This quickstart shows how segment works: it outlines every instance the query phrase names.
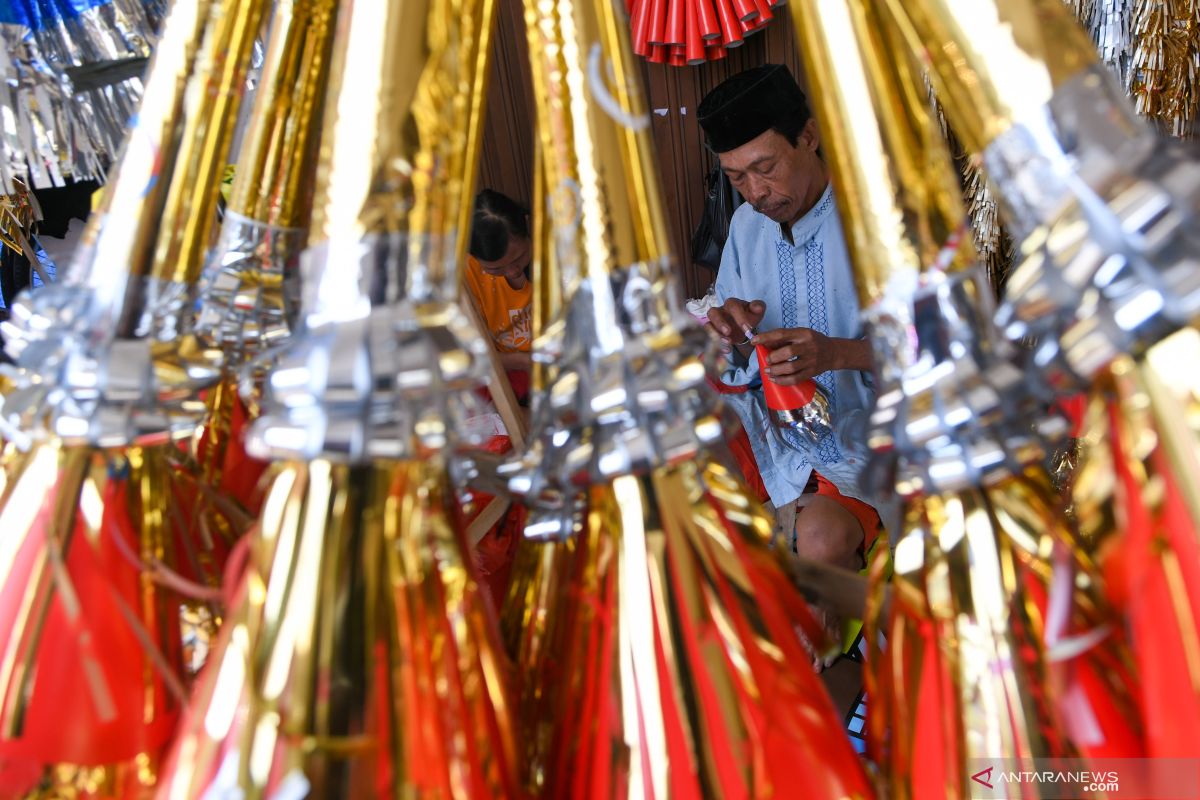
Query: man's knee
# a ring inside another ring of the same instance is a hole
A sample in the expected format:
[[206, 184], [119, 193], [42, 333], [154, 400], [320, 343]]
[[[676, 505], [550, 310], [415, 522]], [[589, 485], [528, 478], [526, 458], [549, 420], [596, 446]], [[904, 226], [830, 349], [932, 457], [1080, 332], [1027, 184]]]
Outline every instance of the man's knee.
[[811, 560], [837, 565], [850, 569], [858, 569], [865, 534], [858, 520], [848, 511], [832, 500], [818, 496], [810, 499], [808, 503], [798, 514], [796, 520], [796, 533], [794, 549], [797, 554]]

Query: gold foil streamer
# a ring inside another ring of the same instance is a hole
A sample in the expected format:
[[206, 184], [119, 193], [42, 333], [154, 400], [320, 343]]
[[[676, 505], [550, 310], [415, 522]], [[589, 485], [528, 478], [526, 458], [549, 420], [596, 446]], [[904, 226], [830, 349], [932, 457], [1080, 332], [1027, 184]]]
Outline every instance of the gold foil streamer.
[[507, 719], [505, 676], [488, 608], [477, 589], [461, 536], [451, 525], [443, 467], [436, 462], [389, 462], [354, 468], [322, 461], [281, 466], [270, 489], [246, 582], [221, 631], [211, 662], [174, 750], [159, 796], [189, 798], [211, 791], [241, 790], [252, 799], [303, 786], [312, 796], [437, 796], [486, 798], [515, 796], [515, 733]]
[[[964, 220], [960, 191], [932, 108], [926, 97], [923, 80], [904, 53], [891, 25], [882, 24], [878, 14], [867, 8], [850, 8], [838, 0], [825, 4], [813, 1], [800, 4], [807, 11], [793, 15], [812, 88], [816, 117], [820, 123], [863, 309], [898, 294], [897, 300], [906, 302], [919, 274], [944, 260], [942, 251]], [[964, 239], [953, 253], [948, 265], [957, 270], [974, 261], [974, 248]], [[838, 54], [860, 52], [861, 58], [841, 60]]]
[[306, 227], [311, 214], [320, 130], [338, 0], [277, 0], [272, 14], [270, 35], [250, 117], [230, 194], [228, 209], [245, 217], [284, 228]]
[[989, 143], [1015, 123], [1033, 116], [1051, 99], [1054, 89], [1097, 60], [1094, 47], [1061, 0], [887, 0], [887, 6], [904, 31], [911, 49], [929, 60], [930, 74], [951, 123], [969, 153], [982, 153]]
[[[670, 258], [646, 110], [621, 6], [606, 1], [530, 2], [525, 3], [535, 93], [540, 99], [538, 129], [550, 225], [538, 239], [552, 255], [539, 262], [540, 335], [533, 358], [555, 361], [535, 405], [536, 444], [520, 463], [530, 466], [531, 537], [552, 530], [570, 541], [530, 554], [520, 570], [540, 571], [542, 579], [514, 585], [524, 596], [522, 713], [527, 714], [532, 790], [547, 797], [867, 796], [871, 791], [845, 736], [827, 736], [840, 726], [796, 628], [818, 643], [823, 635], [787, 575], [788, 552], [769, 548], [771, 521], [705, 447], [721, 433], [708, 398], [700, 393], [702, 340], [683, 324], [670, 280]], [[795, 764], [821, 764], [821, 768], [795, 770]]]
[[796, 634], [796, 625], [812, 618], [784, 576], [789, 553], [767, 547], [773, 525], [725, 468], [707, 461], [660, 468], [651, 475], [622, 477], [590, 489], [587, 521], [575, 540], [553, 632], [539, 681], [543, 709], [553, 709], [555, 721], [538, 786], [545, 797], [870, 797], [872, 793], [858, 759], [848, 747], [828, 697], [807, 665], [811, 661]]
[[1196, 757], [1200, 725], [1200, 569], [1200, 410], [1200, 386], [1191, 373], [1178, 367], [1200, 354], [1200, 333], [1188, 327], [1152, 347], [1141, 361], [1122, 357], [1096, 380], [1088, 411], [1083, 450], [1073, 495], [1079, 520], [1126, 618], [1142, 678], [1138, 687], [1146, 721], [1149, 755], [1160, 757]]
[[169, 454], [165, 448], [131, 448], [121, 453], [66, 447], [52, 440], [7, 458], [0, 488], [0, 520], [7, 544], [0, 556], [0, 607], [4, 610], [5, 632], [0, 649], [0, 755], [12, 763], [58, 764], [47, 773], [47, 792], [102, 792], [105, 785], [121, 786], [122, 797], [153, 779], [153, 764], [172, 730], [183, 694], [177, 594], [161, 586], [149, 564], [172, 562], [182, 533], [171, 513], [177, 500]]

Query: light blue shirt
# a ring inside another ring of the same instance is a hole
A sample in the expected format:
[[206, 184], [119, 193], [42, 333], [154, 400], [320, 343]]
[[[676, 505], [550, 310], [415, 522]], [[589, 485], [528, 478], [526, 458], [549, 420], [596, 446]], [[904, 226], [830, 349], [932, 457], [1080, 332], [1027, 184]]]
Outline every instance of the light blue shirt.
[[[786, 240], [782, 227], [744, 202], [733, 215], [715, 287], [719, 303], [733, 297], [748, 301], [761, 300], [767, 305], [759, 332], [780, 328], [807, 327], [834, 338], [860, 338], [859, 306], [843, 234], [831, 187], [827, 188], [814, 207], [791, 227], [792, 241]], [[722, 376], [726, 384], [751, 386], [749, 392], [724, 396], [745, 427], [770, 499], [777, 507], [799, 498], [814, 468], [846, 495], [874, 503], [858, 486], [858, 476], [866, 462], [865, 427], [874, 396], [869, 373], [852, 370], [828, 371], [815, 377], [830, 399], [835, 432], [814, 445], [793, 431], [776, 429], [768, 415], [756, 358], [751, 357], [748, 368], [729, 367]]]

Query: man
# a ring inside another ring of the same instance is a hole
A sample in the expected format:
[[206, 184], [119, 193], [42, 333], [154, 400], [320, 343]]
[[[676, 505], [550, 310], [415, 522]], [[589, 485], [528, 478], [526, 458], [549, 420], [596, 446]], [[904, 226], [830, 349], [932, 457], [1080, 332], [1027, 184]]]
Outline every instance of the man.
[[[728, 385], [749, 387], [747, 392], [726, 395], [744, 425], [781, 531], [790, 536], [794, 552], [809, 559], [857, 571], [880, 528], [879, 516], [858, 489], [858, 476], [867, 459], [861, 432], [874, 395], [870, 388], [872, 357], [869, 344], [861, 338], [857, 298], [827, 167], [819, 153], [819, 134], [803, 93], [785, 66], [766, 65], [734, 75], [709, 93], [698, 107], [699, 122], [726, 175], [746, 201], [733, 215], [716, 283], [717, 307], [707, 315], [731, 361], [721, 379]], [[758, 363], [752, 352], [742, 366], [736, 365], [736, 347], [762, 344], [769, 350], [767, 373], [778, 384], [791, 385], [815, 378], [830, 400], [835, 431], [814, 444], [797, 433], [772, 427], [764, 401]], [[840, 624], [829, 614], [824, 614], [827, 628], [840, 638]]]

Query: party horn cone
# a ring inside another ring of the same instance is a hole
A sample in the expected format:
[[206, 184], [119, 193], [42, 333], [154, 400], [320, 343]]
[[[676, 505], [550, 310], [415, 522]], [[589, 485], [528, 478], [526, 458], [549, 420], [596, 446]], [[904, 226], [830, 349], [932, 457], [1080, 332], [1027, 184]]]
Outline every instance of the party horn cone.
[[[1021, 764], [1023, 759], [1145, 755], [1141, 724], [1130, 688], [1110, 666], [1130, 664], [1114, 611], [1098, 588], [1100, 575], [1080, 554], [1068, 521], [1058, 509], [1036, 433], [1051, 436], [1064, 434], [1067, 425], [1049, 414], [1045, 398], [1023, 382], [1018, 355], [991, 323], [991, 292], [962, 231], [965, 218], [952, 161], [928, 108], [917, 62], [909, 57], [879, 4], [806, 0], [792, 14], [809, 76], [876, 365], [876, 397], [869, 434], [875, 491], [899, 493], [906, 512], [894, 553], [895, 584], [890, 609], [874, 603], [868, 623], [870, 658], [868, 692], [872, 700], [871, 746], [892, 797], [969, 795], [978, 758]], [[871, 579], [881, 582], [886, 574], [876, 566]]]
[[771, 6], [768, 0], [754, 0], [759, 15], [756, 20], [760, 27], [773, 19], [774, 15], [771, 10]]
[[688, 65], [696, 65], [705, 62], [705, 51], [700, 24], [700, 13], [697, 0], [685, 0], [686, 10], [686, 20], [685, 35], [686, 41], [685, 52]]
[[[457, 307], [462, 210], [473, 192], [495, 6], [484, 0], [463, 5], [434, 0], [404, 0], [398, 3], [347, 3], [339, 11], [325, 112], [315, 211], [305, 254], [304, 328], [277, 353], [263, 385], [262, 412], [248, 431], [248, 451], [286, 462], [272, 483], [259, 526], [281, 544], [263, 544], [278, 557], [248, 576], [238, 613], [255, 620], [254, 603], [264, 602], [273, 626], [247, 624], [243, 639], [230, 638], [211, 656], [245, 691], [222, 691], [222, 669], [212, 679], [212, 693], [198, 696], [164, 782], [167, 797], [228, 788], [269, 795], [305, 786], [324, 796], [452, 795], [481, 798], [518, 796], [518, 749], [495, 620], [482, 600], [461, 534], [453, 529], [445, 451], [457, 445], [475, 392], [482, 382], [481, 356], [487, 346]], [[277, 659], [256, 673], [244, 667], [249, 652]], [[318, 646], [302, 632], [315, 626], [338, 639]], [[288, 680], [289, 664], [311, 671], [311, 678]], [[271, 603], [287, 591], [295, 603]], [[318, 584], [319, 561], [331, 565]], [[305, 558], [301, 551], [336, 555]], [[225, 725], [208, 724], [219, 713]]]
[[650, 51], [650, 31], [652, 27], [652, 22], [650, 17], [652, 0], [635, 0], [630, 16], [632, 35], [632, 45], [635, 53], [646, 57]]
[[299, 293], [299, 260], [311, 214], [319, 140], [336, 5], [335, 0], [289, 0], [276, 6], [263, 65], [218, 243], [208, 261], [200, 288], [195, 332], [224, 351], [226, 368], [236, 368], [243, 359], [283, 342], [297, 324]]
[[223, 378], [205, 397], [206, 415], [193, 437], [194, 453], [205, 483], [237, 498], [251, 516], [257, 516], [259, 496], [254, 492], [266, 462], [250, 458], [243, 449], [241, 436], [250, 411], [238, 395], [236, 370], [245, 359], [283, 342], [298, 324], [299, 258], [311, 213], [319, 137], [336, 6], [334, 0], [296, 0], [277, 4], [250, 119], [217, 246], [210, 257], [200, 287], [195, 332], [205, 342], [223, 352]]
[[[14, 520], [14, 545], [27, 547], [22, 568], [7, 572], [0, 594], [29, 599], [9, 607], [15, 617], [5, 644], [6, 662], [20, 668], [6, 676], [8, 720], [0, 734], [4, 747], [31, 748], [24, 756], [101, 767], [100, 758], [156, 760], [171, 722], [153, 680], [174, 686], [178, 697], [179, 604], [154, 588], [161, 582], [212, 600], [210, 586], [189, 584], [174, 568], [187, 552], [203, 548], [188, 526], [187, 494], [195, 485], [175, 466], [175, 449], [161, 443], [175, 433], [194, 427], [188, 389], [212, 374], [203, 366], [184, 376], [173, 373], [186, 347], [168, 336], [157, 342], [122, 325], [146, 313], [173, 329], [186, 322], [186, 303], [150, 308], [138, 292], [157, 270], [197, 271], [215, 207], [217, 166], [224, 163], [253, 36], [268, 4], [238, 1], [232, 4], [179, 3], [165, 24], [160, 48], [149, 71], [142, 105], [115, 179], [87, 230], [81, 254], [60, 283], [31, 295], [12, 316], [8, 344], [19, 365], [3, 408], [9, 423], [35, 444], [28, 457], [13, 461], [9, 486], [27, 488], [0, 499], [0, 514]], [[58, 702], [67, 686], [85, 688], [90, 696], [65, 710]], [[102, 628], [90, 616], [92, 607], [104, 612]], [[55, 620], [62, 623], [28, 626], [28, 619]], [[182, 421], [165, 408], [184, 409]], [[59, 689], [47, 696], [51, 676]], [[89, 560], [89, 547], [103, 555]]]
[[743, 36], [737, 15], [731, 0], [714, 0], [721, 28], [721, 42], [727, 48], [733, 48], [741, 45], [743, 41]]
[[731, 0], [739, 22], [744, 23], [749, 23], [755, 21], [759, 15], [759, 11], [757, 6], [755, 0]]
[[214, 223], [221, 175], [232, 140], [255, 36], [269, 4], [266, 0], [244, 0], [222, 5], [203, 0], [176, 6], [164, 27], [160, 48], [149, 70], [143, 100], [117, 173], [89, 222], [74, 261], [59, 283], [14, 305], [11, 321], [4, 323], [7, 349], [23, 375], [1, 409], [10, 423], [27, 431], [56, 435], [70, 442], [107, 446], [189, 434], [204, 410], [197, 391], [218, 378], [220, 355], [189, 334], [193, 297]]
[[650, 3], [648, 40], [650, 45], [655, 46], [664, 44], [669, 0], [646, 0]]
[[686, 30], [688, 13], [688, 0], [666, 0], [667, 8], [665, 25], [663, 35], [663, 43], [672, 46], [682, 46], [686, 44]]
[[695, 4], [699, 22], [698, 26], [702, 37], [707, 43], [721, 38], [721, 32], [720, 23], [712, 0], [696, 0]]
[[795, 430], [815, 445], [833, 434], [833, 428], [830, 405], [827, 394], [813, 378], [797, 384], [788, 386], [778, 384], [767, 372], [770, 351], [763, 345], [757, 345], [755, 349], [763, 385], [763, 392], [773, 423], [779, 427]]
[[[670, 260], [645, 107], [626, 35], [604, 0], [574, 5], [531, 2], [525, 5], [535, 93], [552, 98], [577, 80], [593, 80], [589, 103], [540, 105], [537, 129], [544, 166], [553, 255], [534, 278], [562, 288], [562, 311], [535, 342], [534, 361], [555, 365], [534, 402], [528, 449], [497, 469], [513, 494], [531, 505], [527, 536], [571, 539], [561, 572], [539, 585], [553, 595], [553, 620], [531, 614], [530, 641], [538, 644], [520, 706], [534, 712], [531, 761], [540, 771], [530, 784], [545, 796], [748, 796], [767, 793], [784, 784], [783, 765], [829, 763], [834, 768], [803, 770], [812, 797], [869, 796], [870, 788], [844, 738], [807, 735], [839, 724], [815, 675], [793, 667], [785, 654], [809, 659], [800, 630], [823, 652], [828, 644], [787, 572], [787, 551], [769, 548], [770, 520], [720, 464], [722, 428], [704, 386], [702, 331], [679, 324], [685, 318], [670, 289]], [[636, 176], [634, 194], [595, 193], [617, 175]], [[762, 702], [776, 690], [788, 698], [767, 711]]]

